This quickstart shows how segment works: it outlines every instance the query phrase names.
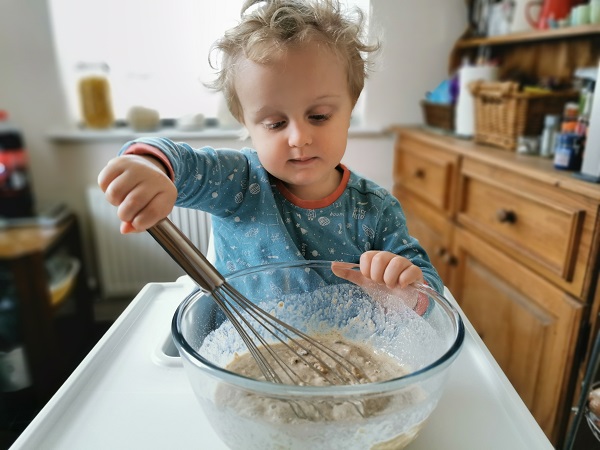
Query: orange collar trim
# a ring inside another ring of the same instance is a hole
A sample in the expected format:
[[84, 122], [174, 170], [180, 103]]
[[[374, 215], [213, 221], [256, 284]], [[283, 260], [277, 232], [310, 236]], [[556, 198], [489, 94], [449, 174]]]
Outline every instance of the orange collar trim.
[[340, 164], [336, 169], [342, 171], [342, 180], [334, 192], [322, 199], [316, 200], [304, 200], [298, 197], [294, 194], [285, 186], [281, 180], [276, 180], [276, 187], [285, 198], [296, 206], [306, 209], [314, 209], [323, 208], [329, 206], [339, 198], [346, 188], [350, 175], [349, 169], [344, 164]]

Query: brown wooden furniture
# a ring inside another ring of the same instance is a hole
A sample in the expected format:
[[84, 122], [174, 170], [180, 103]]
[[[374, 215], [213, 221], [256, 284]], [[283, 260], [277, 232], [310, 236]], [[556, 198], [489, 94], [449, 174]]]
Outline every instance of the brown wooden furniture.
[[575, 69], [581, 67], [596, 67], [600, 56], [600, 25], [583, 25], [558, 29], [542, 30], [536, 30], [486, 38], [473, 38], [465, 37], [457, 41], [450, 55], [449, 62], [449, 72], [453, 73], [460, 65], [463, 58], [468, 57], [472, 62], [476, 61], [482, 47], [486, 47], [490, 49], [489, 58], [500, 62], [499, 71], [499, 79], [510, 79], [521, 78], [537, 80], [547, 78], [551, 78], [557, 81], [570, 82]]
[[415, 127], [397, 127], [394, 170], [394, 194], [401, 201], [407, 217], [409, 230], [424, 246], [445, 282], [501, 367], [552, 442], [556, 445], [564, 436], [577, 379], [581, 374], [590, 327], [594, 326], [599, 301], [598, 276], [600, 236], [600, 186], [577, 180], [570, 173], [554, 170], [551, 161], [534, 156], [525, 156], [426, 131]]
[[76, 217], [72, 215], [56, 226], [48, 227], [13, 228], [0, 231], [0, 263], [10, 271], [15, 285], [20, 308], [24, 346], [36, 396], [42, 404], [49, 399], [69, 374], [81, 353], [87, 350], [93, 330], [93, 299], [88, 289], [84, 270], [80, 270], [69, 298], [59, 305], [53, 306], [51, 301], [48, 276], [44, 262], [56, 252], [64, 252], [82, 261], [79, 229]]

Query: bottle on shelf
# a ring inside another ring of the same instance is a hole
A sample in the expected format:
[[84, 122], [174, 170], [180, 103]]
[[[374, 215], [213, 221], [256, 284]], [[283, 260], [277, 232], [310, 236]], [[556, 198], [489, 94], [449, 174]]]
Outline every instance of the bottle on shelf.
[[576, 102], [569, 102], [564, 105], [563, 116], [561, 126], [561, 133], [574, 133], [577, 125], [577, 121], [579, 116], [579, 104]]
[[579, 114], [575, 130], [576, 134], [586, 137], [589, 124], [589, 119], [591, 114], [595, 83], [593, 80], [588, 80], [581, 91], [579, 107]]
[[581, 136], [571, 132], [572, 133], [562, 133], [558, 135], [554, 158], [554, 167], [560, 170], [579, 171], [581, 167], [583, 155], [583, 136]]
[[8, 113], [0, 109], [0, 217], [8, 219], [13, 218], [30, 217], [34, 215], [34, 204], [28, 168], [28, 158], [20, 130], [9, 121]]
[[544, 127], [541, 138], [540, 152], [540, 156], [545, 157], [552, 157], [554, 154], [556, 143], [556, 139], [559, 132], [560, 122], [560, 115], [546, 115], [544, 119]]

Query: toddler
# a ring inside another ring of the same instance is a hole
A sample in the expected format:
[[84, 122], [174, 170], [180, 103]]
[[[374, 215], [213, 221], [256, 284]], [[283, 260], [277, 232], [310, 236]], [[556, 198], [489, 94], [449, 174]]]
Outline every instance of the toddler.
[[[246, 1], [240, 23], [228, 31], [214, 46], [221, 56], [221, 68], [212, 87], [224, 93], [231, 113], [247, 130], [254, 147], [240, 150], [205, 148], [198, 149], [162, 138], [142, 138], [125, 144], [118, 157], [109, 162], [99, 175], [98, 181], [110, 203], [117, 206], [122, 233], [144, 231], [169, 214], [174, 205], [208, 211], [212, 216], [217, 270], [226, 273], [263, 264], [302, 259], [312, 259], [359, 263], [362, 276], [390, 287], [405, 286], [413, 282], [426, 282], [441, 293], [442, 283], [424, 250], [409, 233], [401, 206], [389, 192], [340, 164], [346, 148], [352, 111], [363, 87], [368, 65], [366, 55], [377, 50], [379, 45], [367, 45], [361, 41], [362, 15], [357, 10], [358, 20], [352, 21], [334, 0]], [[342, 263], [333, 268], [342, 277], [357, 279]]]

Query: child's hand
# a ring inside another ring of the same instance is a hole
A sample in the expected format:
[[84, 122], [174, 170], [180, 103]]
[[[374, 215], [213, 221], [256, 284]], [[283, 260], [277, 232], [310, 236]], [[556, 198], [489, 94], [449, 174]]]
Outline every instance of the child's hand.
[[[360, 265], [342, 262], [332, 262], [331, 267], [333, 273], [337, 276], [347, 280], [361, 287], [376, 296], [381, 292], [394, 295], [401, 299], [405, 305], [421, 314], [427, 309], [428, 302], [426, 295], [423, 302], [419, 303], [420, 293], [405, 287], [414, 282], [424, 283], [424, 279], [420, 268], [414, 265], [406, 258], [384, 251], [371, 251], [361, 254]], [[387, 287], [382, 289], [376, 285], [384, 285]]]
[[387, 251], [367, 251], [360, 256], [360, 272], [366, 277], [381, 284], [385, 284], [390, 289], [397, 287], [406, 288], [410, 283], [417, 282], [425, 283], [421, 269], [406, 258]]
[[383, 284], [392, 290], [396, 288], [404, 289], [410, 284], [414, 282], [424, 283], [424, 279], [420, 268], [412, 264], [409, 260], [405, 258], [386, 251], [369, 251], [362, 254], [360, 260], [360, 265], [356, 264], [340, 262], [332, 262], [332, 271], [338, 276], [361, 286], [367, 286], [372, 283]]
[[121, 221], [121, 233], [141, 232], [151, 227], [170, 213], [175, 203], [177, 195], [176, 187], [166, 174], [160, 162], [151, 157], [132, 155], [127, 155], [112, 159], [100, 173], [98, 177], [98, 183], [110, 204], [118, 207], [118, 216]]

